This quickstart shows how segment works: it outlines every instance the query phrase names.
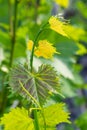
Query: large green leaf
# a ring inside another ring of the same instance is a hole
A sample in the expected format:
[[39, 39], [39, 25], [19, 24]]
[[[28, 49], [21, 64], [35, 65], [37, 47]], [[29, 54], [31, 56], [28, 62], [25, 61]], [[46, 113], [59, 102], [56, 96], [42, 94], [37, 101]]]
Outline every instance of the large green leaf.
[[22, 82], [20, 83], [24, 85], [23, 86], [28, 93], [38, 101], [41, 103], [45, 103], [44, 102], [49, 95], [49, 92], [56, 91], [59, 89], [59, 84], [58, 80], [59, 82], [58, 76], [55, 70], [52, 66], [48, 65], [44, 65], [46, 64], [39, 66], [38, 72], [33, 72], [31, 73], [29, 69], [25, 69], [27, 68], [22, 66], [23, 65], [18, 65], [11, 70], [10, 75], [10, 84], [11, 88], [13, 91], [14, 92], [19, 94], [25, 97], [30, 100], [29, 96], [26, 93], [22, 88], [19, 82]]

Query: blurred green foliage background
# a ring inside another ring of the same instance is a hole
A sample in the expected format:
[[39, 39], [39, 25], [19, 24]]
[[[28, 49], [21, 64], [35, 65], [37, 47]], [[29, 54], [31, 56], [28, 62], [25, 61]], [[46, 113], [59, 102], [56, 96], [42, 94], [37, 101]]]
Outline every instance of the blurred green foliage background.
[[87, 130], [87, 111], [86, 113], [87, 105], [87, 1], [85, 0], [0, 0], [0, 116], [4, 115], [3, 114], [3, 113], [8, 112], [11, 107], [21, 106], [26, 104], [26, 101], [20, 97], [11, 94], [8, 88], [9, 88], [8, 79], [9, 71], [13, 64], [18, 63], [16, 62], [23, 64], [28, 61], [27, 56], [27, 43], [29, 39], [33, 40], [35, 37], [41, 25], [46, 22], [49, 18], [49, 17], [53, 15], [57, 15], [61, 20], [64, 20], [69, 23], [71, 27], [67, 29], [68, 33], [70, 34], [70, 38], [67, 38], [60, 35], [52, 31], [50, 31], [50, 29], [45, 31], [41, 34], [40, 39], [46, 39], [50, 41], [52, 43], [54, 43], [54, 45], [57, 49], [57, 51], [61, 53], [60, 55], [56, 55], [52, 61], [46, 60], [42, 58], [38, 59], [35, 56], [34, 65], [37, 68], [42, 63], [46, 62], [52, 64], [57, 70], [60, 75], [60, 81], [62, 93], [65, 97], [64, 99], [63, 99], [57, 95], [53, 97], [57, 102], [62, 101], [66, 102], [67, 104], [67, 108], [71, 113], [71, 119], [72, 123], [71, 125], [63, 124], [62, 124], [58, 126], [58, 130]]

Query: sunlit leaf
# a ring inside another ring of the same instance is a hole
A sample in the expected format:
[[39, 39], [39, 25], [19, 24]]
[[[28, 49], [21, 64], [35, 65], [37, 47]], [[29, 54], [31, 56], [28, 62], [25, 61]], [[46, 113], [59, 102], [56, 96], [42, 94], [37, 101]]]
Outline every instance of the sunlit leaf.
[[76, 53], [80, 55], [86, 54], [87, 52], [87, 50], [84, 45], [83, 45], [79, 43], [77, 45], [79, 49], [78, 50]]
[[72, 80], [74, 79], [74, 76], [72, 72], [66, 64], [62, 61], [56, 58], [54, 58], [54, 63], [53, 61], [52, 65], [55, 66], [56, 70], [62, 75], [66, 78], [68, 78]]
[[[43, 108], [44, 117], [45, 119], [46, 127], [49, 127], [47, 128], [51, 127], [55, 127], [57, 124], [62, 123], [70, 123], [69, 119], [70, 117], [69, 118], [69, 113], [67, 112], [65, 112], [64, 108], [65, 104], [61, 103], [57, 104], [56, 104], [46, 107], [48, 108]], [[39, 121], [41, 126], [43, 126], [43, 119], [40, 113], [39, 114]]]
[[63, 7], [67, 8], [69, 5], [69, 0], [54, 0], [56, 3]]
[[64, 30], [64, 28], [66, 25], [65, 26], [63, 22], [62, 22], [57, 18], [53, 16], [49, 19], [50, 28], [60, 34], [64, 36], [68, 37], [67, 32], [66, 34], [66, 30]]
[[33, 119], [29, 117], [28, 112], [25, 108], [16, 108], [12, 109], [9, 113], [5, 114], [4, 115], [1, 119], [0, 124], [4, 125], [5, 126], [4, 130], [33, 130], [34, 128]]
[[[52, 59], [52, 58], [55, 53], [60, 54], [59, 52], [56, 52], [56, 48], [54, 47], [53, 47], [52, 43], [50, 43], [46, 40], [39, 40], [38, 45], [39, 46], [35, 47], [34, 54], [38, 57], [44, 57], [46, 59]], [[29, 40], [28, 45], [28, 50], [32, 50], [33, 44], [34, 44], [32, 40]]]
[[81, 28], [75, 27], [71, 25], [66, 25], [65, 27], [64, 25], [64, 30], [65, 30], [67, 35], [74, 40], [78, 41], [84, 38], [82, 37], [86, 35], [85, 33], [87, 33]]

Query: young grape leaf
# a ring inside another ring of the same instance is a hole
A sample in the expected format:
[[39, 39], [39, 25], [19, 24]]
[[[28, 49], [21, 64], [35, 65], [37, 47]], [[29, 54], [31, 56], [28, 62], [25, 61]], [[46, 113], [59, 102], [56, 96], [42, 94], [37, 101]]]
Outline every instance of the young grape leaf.
[[32, 97], [42, 104], [43, 104], [46, 99], [49, 95], [50, 92], [57, 91], [59, 90], [59, 81], [58, 83], [59, 79], [57, 73], [54, 68], [50, 65], [46, 65], [44, 64], [39, 67], [38, 72], [33, 72], [31, 73], [29, 69], [25, 69], [27, 68], [21, 65], [17, 65], [16, 67], [12, 68], [11, 72], [10, 73], [10, 79], [9, 81], [12, 91], [21, 95], [24, 97], [26, 97], [29, 101], [30, 99], [30, 98], [27, 94], [22, 88], [20, 85], [20, 81], [22, 85], [23, 83], [23, 86]]
[[[44, 108], [43, 109], [44, 116], [45, 120], [46, 128], [49, 128], [54, 127], [55, 128], [57, 124], [64, 123], [70, 123], [69, 119], [70, 117], [69, 118], [69, 113], [65, 111], [64, 110], [65, 104], [63, 103], [59, 103], [52, 105], [48, 107]], [[40, 112], [38, 112], [39, 122], [43, 129], [44, 126], [43, 121], [43, 120], [42, 116]]]
[[34, 128], [33, 119], [28, 116], [28, 111], [24, 108], [16, 108], [12, 109], [9, 113], [5, 114], [4, 115], [1, 119], [0, 124], [3, 125], [4, 125], [4, 130], [34, 130]]

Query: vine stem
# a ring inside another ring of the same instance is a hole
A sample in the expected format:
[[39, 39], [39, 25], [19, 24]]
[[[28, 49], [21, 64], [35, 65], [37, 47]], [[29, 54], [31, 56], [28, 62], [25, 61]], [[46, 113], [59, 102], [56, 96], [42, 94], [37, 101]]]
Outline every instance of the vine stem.
[[[39, 128], [38, 115], [37, 115], [37, 110], [36, 110], [37, 108], [36, 107], [39, 106], [39, 109], [41, 109], [41, 107], [40, 106], [39, 103], [36, 101], [36, 99], [32, 97], [32, 95], [25, 88], [21, 82], [20, 80], [19, 83], [22, 88], [26, 93], [36, 103], [36, 105], [34, 105], [34, 108], [32, 109], [33, 110], [34, 118], [36, 118], [34, 119], [34, 126], [35, 126], [35, 130], [40, 130], [40, 128]], [[36, 109], [34, 109], [35, 107]], [[36, 105], [38, 105], [36, 106]]]
[[[11, 11], [9, 9], [10, 16], [9, 20], [10, 18], [9, 22], [10, 20], [10, 26], [11, 40], [11, 48], [10, 61], [10, 68], [12, 66], [13, 58], [15, 45], [16, 41], [15, 43], [16, 39], [16, 29], [17, 15], [17, 8], [18, 2], [19, 1], [15, 0], [14, 7], [14, 17], [12, 21], [12, 14], [10, 13]], [[9, 1], [9, 5], [11, 8], [11, 4], [10, 0]]]
[[[17, 16], [16, 18], [17, 14], [17, 0], [15, 0], [14, 11], [14, 23], [13, 25], [12, 16], [12, 9], [11, 0], [8, 0], [8, 7], [9, 21], [9, 25], [10, 29], [9, 29], [11, 36], [11, 44], [12, 48], [11, 46], [10, 60], [9, 63], [10, 61], [9, 66], [10, 67], [11, 67], [13, 59], [14, 46], [15, 42], [15, 36], [16, 26], [16, 22]], [[1, 111], [4, 112], [7, 102], [7, 97], [8, 93], [7, 84], [5, 87], [4, 84], [5, 80], [9, 80], [4, 78], [6, 77], [4, 75], [3, 79], [3, 83], [2, 81], [4, 87], [3, 88], [3, 97]]]
[[34, 122], [35, 130], [40, 130], [39, 122], [38, 119], [37, 110], [35, 108], [34, 112], [34, 116], [35, 118]]
[[[39, 125], [38, 121], [37, 110], [41, 110], [42, 118], [43, 116], [44, 125], [44, 129], [46, 130], [46, 124], [45, 120], [44, 113], [43, 109], [40, 105], [36, 100], [33, 96], [32, 98], [32, 96], [25, 88], [20, 80], [19, 79], [19, 83], [21, 87], [25, 92], [35, 103], [36, 105], [37, 103], [37, 107], [35, 104], [34, 107], [35, 108], [30, 108], [30, 112], [32, 112], [33, 109], [34, 113], [35, 121], [34, 120], [35, 128], [37, 130], [39, 130]], [[38, 105], [39, 108], [37, 108]]]
[[[30, 58], [30, 63], [31, 73], [33, 69], [33, 59], [35, 46], [36, 46], [39, 35], [41, 34], [44, 29], [44, 28], [47, 24], [47, 23], [43, 25], [37, 34], [35, 38], [32, 50]], [[35, 130], [40, 130], [39, 122], [38, 119], [37, 110], [35, 108], [34, 112], [34, 116], [35, 120], [34, 122]], [[42, 113], [43, 119], [45, 127], [45, 130], [46, 130], [45, 119], [43, 113], [42, 111]], [[36, 108], [36, 105], [33, 106]]]
[[30, 61], [31, 73], [32, 71], [33, 65], [33, 61], [34, 49], [37, 43], [37, 40], [39, 36], [42, 31], [42, 30], [41, 28], [37, 34], [36, 38], [35, 38], [32, 50], [31, 54]]
[[43, 31], [44, 30], [48, 28], [43, 29], [45, 28], [44, 27], [48, 24], [48, 22], [44, 24], [39, 31], [36, 36], [34, 42], [31, 54], [30, 59], [30, 65], [31, 71], [32, 73], [33, 65], [33, 59], [34, 53], [34, 49], [37, 43], [38, 38], [39, 36]]

